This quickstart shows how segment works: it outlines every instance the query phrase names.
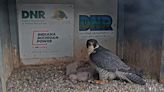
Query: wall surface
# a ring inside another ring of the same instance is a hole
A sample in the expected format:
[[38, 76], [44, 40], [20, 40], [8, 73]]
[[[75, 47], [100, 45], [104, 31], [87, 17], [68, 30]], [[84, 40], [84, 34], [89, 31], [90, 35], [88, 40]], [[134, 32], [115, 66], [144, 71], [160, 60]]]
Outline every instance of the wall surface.
[[119, 55], [123, 57], [124, 61], [131, 65], [131, 66], [144, 70], [145, 74], [149, 75], [154, 78], [159, 79], [160, 73], [161, 56], [162, 42], [163, 24], [164, 12], [163, 14], [164, 7], [163, 5], [164, 1], [162, 0], [155, 0], [157, 1], [149, 0], [132, 0], [134, 1], [128, 0], [120, 0], [119, 5], [119, 23], [118, 27], [120, 27], [118, 32], [120, 32], [118, 37], [121, 37], [117, 40], [120, 42], [119, 45]]
[[1, 0], [0, 3], [0, 31], [1, 47], [1, 53], [2, 57], [0, 63], [0, 69], [1, 73], [0, 71], [2, 86], [3, 92], [6, 92], [6, 82], [12, 71], [14, 67], [12, 55], [11, 37], [11, 34], [9, 28], [10, 30], [9, 20], [8, 5], [8, 4], [7, 0]]
[[[161, 54], [161, 60], [160, 73], [160, 82], [164, 84], [164, 33], [161, 35], [163, 35], [162, 40], [162, 52], [161, 50], [162, 54], [161, 52], [162, 56]], [[163, 27], [164, 28], [164, 24]], [[164, 29], [163, 29], [163, 30], [164, 30]]]
[[18, 30], [17, 19], [16, 4], [16, 0], [8, 0], [8, 4], [9, 18], [10, 29], [11, 37], [11, 42], [12, 48], [11, 48], [13, 60], [14, 66], [14, 68], [18, 68], [22, 63], [20, 62], [19, 49], [19, 42], [18, 38], [19, 40], [18, 34]]
[[[116, 51], [116, 43], [117, 25], [117, 0], [84, 0], [77, 0], [75, 6], [76, 7], [75, 16], [76, 16], [75, 19], [77, 19], [75, 23], [76, 24], [75, 27], [75, 58], [78, 60], [82, 60], [87, 59], [86, 46], [85, 47], [86, 41], [86, 40], [92, 38], [97, 39], [100, 45], [104, 46], [104, 47], [109, 49], [113, 52], [115, 53]], [[79, 31], [79, 15], [110, 15], [112, 17], [113, 21], [112, 26], [113, 30], [109, 32], [94, 32], [86, 31], [88, 32]]]
[[[3, 79], [2, 76], [3, 73], [2, 68], [2, 61], [3, 63], [2, 54], [2, 49], [1, 40], [1, 36], [0, 39], [0, 71], [1, 69], [0, 74], [0, 92], [4, 92], [2, 90], [2, 84], [1, 79]], [[1, 35], [1, 30], [0, 33]]]
[[[74, 13], [75, 17], [74, 18], [75, 22], [74, 29], [74, 58], [68, 57], [57, 58], [53, 58], [31, 59], [20, 59], [24, 62], [26, 62], [23, 64], [34, 64], [45, 63], [49, 63], [52, 61], [70, 61], [74, 59], [77, 60], [88, 60], [88, 56], [86, 50], [85, 44], [87, 39], [94, 38], [98, 40], [100, 44], [109, 49], [115, 53], [116, 51], [116, 46], [117, 22], [117, 0], [79, 0], [55, 0], [34, 0], [17, 0], [17, 4], [25, 3], [26, 4], [64, 4], [70, 4], [74, 5]], [[84, 31], [80, 31], [79, 27], [80, 23], [79, 17], [80, 15], [84, 15], [89, 17], [91, 15], [110, 15], [112, 18], [112, 25], [111, 25], [113, 29], [109, 31], [98, 31], [94, 32], [89, 30]]]

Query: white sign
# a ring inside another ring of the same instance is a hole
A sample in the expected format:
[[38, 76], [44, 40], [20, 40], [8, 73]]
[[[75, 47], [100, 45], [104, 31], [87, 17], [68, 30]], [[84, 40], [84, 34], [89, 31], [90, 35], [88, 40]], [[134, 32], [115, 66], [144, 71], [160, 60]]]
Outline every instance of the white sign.
[[63, 57], [67, 57], [65, 56], [72, 57], [73, 55], [73, 42], [74, 22], [74, 9], [72, 5], [66, 4], [67, 5], [61, 4], [18, 4], [17, 8], [18, 16], [19, 37], [20, 50], [20, 54], [21, 58], [44, 58]]
[[[119, 0], [90, 0], [90, 3], [85, 3], [88, 1], [86, 0], [80, 0], [76, 6], [78, 6], [77, 10], [77, 19], [78, 17], [76, 29], [78, 30], [77, 35], [79, 36], [79, 40], [75, 42], [77, 42], [79, 45], [79, 41], [83, 41], [82, 43], [86, 42], [87, 39], [94, 39], [98, 40], [101, 45], [109, 49], [114, 52], [116, 52], [116, 47], [117, 29], [117, 9], [118, 5], [117, 1]], [[91, 4], [93, 5], [90, 5]]]
[[89, 15], [79, 14], [79, 29], [80, 37], [83, 38], [104, 38], [108, 39], [114, 36], [114, 33], [116, 29], [116, 26], [113, 26], [113, 22], [114, 24], [113, 19], [115, 22], [115, 18], [114, 20], [111, 15], [113, 14], [95, 14], [91, 15], [93, 14]]

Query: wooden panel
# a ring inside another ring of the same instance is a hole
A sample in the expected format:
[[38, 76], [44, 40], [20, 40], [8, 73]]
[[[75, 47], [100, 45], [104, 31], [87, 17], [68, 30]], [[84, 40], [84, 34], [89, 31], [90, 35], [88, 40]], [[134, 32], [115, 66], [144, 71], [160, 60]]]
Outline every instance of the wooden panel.
[[[150, 76], [148, 77], [159, 79], [160, 71], [161, 56], [162, 36], [162, 24], [163, 16], [164, 14], [160, 13], [164, 10], [164, 6], [162, 4], [164, 1], [160, 0], [156, 1], [144, 0], [132, 0], [134, 1], [129, 0], [125, 0], [124, 3], [119, 1], [119, 7], [121, 7], [120, 5], [123, 4], [123, 8], [118, 8], [120, 9], [125, 13], [119, 13], [119, 16], [120, 18], [118, 27], [119, 27], [123, 26], [121, 30], [119, 28], [118, 32], [122, 31], [123, 36], [118, 36], [120, 37], [118, 38], [123, 40], [118, 40], [119, 44], [121, 43], [123, 45], [118, 45], [120, 46], [119, 49], [121, 49], [123, 48], [123, 57], [124, 61], [128, 63], [130, 65], [139, 69], [143, 69], [146, 75]], [[155, 7], [157, 8], [152, 8]]]
[[9, 19], [8, 8], [8, 4], [7, 0], [1, 0], [0, 3], [0, 27], [1, 35], [0, 33], [1, 37], [0, 35], [1, 44], [0, 42], [2, 51], [1, 55], [2, 53], [2, 58], [0, 62], [0, 63], [1, 79], [3, 92], [6, 92], [6, 82], [12, 71], [14, 66], [13, 64], [12, 57], [12, 53], [11, 38], [10, 38], [11, 36], [9, 28]]
[[138, 41], [134, 41], [132, 42], [126, 42], [124, 48], [124, 57], [123, 57], [125, 62], [126, 62], [133, 67], [138, 69], [139, 70], [144, 70], [144, 74], [148, 75], [147, 76], [147, 77], [152, 78], [158, 79], [159, 77], [160, 67], [159, 69], [160, 65], [160, 61], [161, 53], [160, 49], [157, 49], [150, 46], [148, 47], [144, 46]]
[[[160, 80], [159, 81], [164, 84], [164, 32], [163, 32], [162, 43], [162, 48], [161, 55], [162, 53], [161, 58], [160, 72]], [[164, 24], [163, 26], [163, 31], [164, 31]]]
[[9, 20], [10, 26], [9, 24], [10, 28], [11, 35], [11, 39], [12, 51], [11, 49], [12, 53], [13, 60], [12, 60], [14, 64], [14, 68], [17, 68], [21, 66], [22, 64], [20, 61], [19, 51], [18, 38], [18, 30], [17, 26], [18, 28], [17, 23], [17, 19], [16, 4], [16, 0], [8, 0], [8, 6]]

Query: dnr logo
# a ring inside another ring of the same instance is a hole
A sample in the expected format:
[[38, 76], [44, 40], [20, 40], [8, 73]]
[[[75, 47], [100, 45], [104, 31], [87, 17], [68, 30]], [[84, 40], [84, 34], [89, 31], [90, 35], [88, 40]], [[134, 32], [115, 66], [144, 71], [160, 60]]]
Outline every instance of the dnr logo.
[[22, 10], [21, 15], [22, 15], [22, 19], [45, 19], [45, 12], [43, 11], [36, 11], [28, 10], [30, 11], [24, 10]]
[[79, 30], [82, 31], [86, 31], [90, 29], [90, 31], [105, 31], [103, 30], [108, 31], [109, 31], [113, 30], [111, 26], [112, 24], [112, 17], [108, 15], [89, 15], [91, 16], [84, 15], [80, 15], [79, 18]]

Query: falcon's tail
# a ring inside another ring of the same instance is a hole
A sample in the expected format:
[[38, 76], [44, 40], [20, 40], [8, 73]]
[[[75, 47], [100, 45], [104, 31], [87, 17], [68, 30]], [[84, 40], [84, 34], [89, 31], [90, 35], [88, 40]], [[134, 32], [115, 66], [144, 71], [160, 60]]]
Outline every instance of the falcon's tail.
[[146, 84], [145, 83], [145, 82], [141, 76], [137, 74], [131, 72], [121, 71], [116, 71], [116, 76], [121, 79], [125, 80], [131, 83], [136, 83], [142, 85]]
[[130, 83], [130, 81], [134, 83], [140, 84], [141, 85], [145, 85], [145, 82], [142, 77], [138, 76], [137, 74], [129, 73], [125, 73], [126, 79], [125, 80], [129, 81]]

